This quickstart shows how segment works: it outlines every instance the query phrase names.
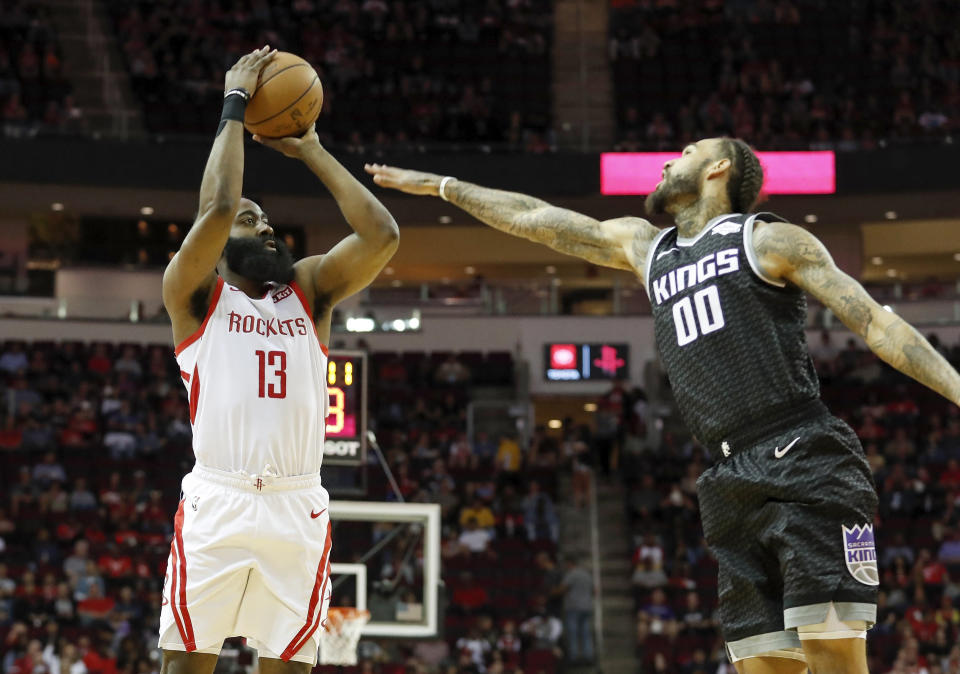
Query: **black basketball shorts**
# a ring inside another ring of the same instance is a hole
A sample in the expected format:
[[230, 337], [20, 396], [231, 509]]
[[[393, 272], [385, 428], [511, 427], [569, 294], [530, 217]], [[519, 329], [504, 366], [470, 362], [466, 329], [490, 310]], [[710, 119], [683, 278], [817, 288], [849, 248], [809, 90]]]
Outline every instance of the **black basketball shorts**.
[[723, 633], [730, 650], [742, 658], [773, 650], [801, 647], [795, 628], [824, 622], [832, 601], [840, 620], [875, 622], [877, 589], [879, 584], [873, 526], [878, 500], [870, 469], [857, 436], [846, 424], [827, 413], [793, 425], [743, 449], [727, 446], [718, 462], [706, 470], [697, 482], [704, 534], [719, 563], [719, 611]]

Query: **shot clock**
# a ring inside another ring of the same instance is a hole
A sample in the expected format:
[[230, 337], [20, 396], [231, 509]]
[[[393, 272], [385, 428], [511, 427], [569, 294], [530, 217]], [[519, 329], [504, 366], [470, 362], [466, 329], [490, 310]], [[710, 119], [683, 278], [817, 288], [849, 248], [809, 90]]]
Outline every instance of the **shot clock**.
[[367, 358], [364, 352], [330, 350], [328, 357], [326, 379], [329, 401], [325, 438], [324, 464], [360, 465], [365, 461], [366, 445], [366, 412], [367, 390], [366, 370]]

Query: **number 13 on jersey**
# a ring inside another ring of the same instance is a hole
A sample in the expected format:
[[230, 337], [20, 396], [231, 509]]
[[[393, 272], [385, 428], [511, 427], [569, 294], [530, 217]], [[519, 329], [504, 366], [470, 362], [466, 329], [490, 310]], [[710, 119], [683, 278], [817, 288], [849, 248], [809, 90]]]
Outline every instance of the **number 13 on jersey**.
[[[257, 350], [255, 354], [258, 359], [258, 394], [260, 398], [268, 398], [281, 399], [286, 398], [286, 375], [287, 361], [286, 352]], [[328, 391], [329, 396], [328, 415], [326, 421], [326, 432], [333, 434], [341, 432], [345, 424], [345, 394], [342, 388], [334, 385], [337, 381], [337, 363], [329, 360], [327, 377], [329, 382]], [[350, 386], [353, 382], [353, 363], [347, 362], [344, 369], [344, 384]]]

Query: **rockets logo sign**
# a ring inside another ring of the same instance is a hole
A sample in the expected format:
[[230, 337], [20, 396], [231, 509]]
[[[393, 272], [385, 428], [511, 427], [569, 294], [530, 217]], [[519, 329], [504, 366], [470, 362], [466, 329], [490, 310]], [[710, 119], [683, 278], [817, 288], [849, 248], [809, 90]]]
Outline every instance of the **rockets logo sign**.
[[575, 345], [571, 344], [555, 344], [550, 346], [550, 367], [554, 369], [576, 369], [577, 365], [577, 350]]
[[603, 345], [600, 348], [600, 357], [594, 359], [593, 364], [598, 368], [612, 377], [615, 377], [618, 370], [623, 367], [626, 363], [625, 359], [619, 357], [616, 348], [611, 346]]
[[553, 343], [545, 345], [544, 358], [544, 370], [545, 378], [550, 381], [568, 381], [609, 380], [624, 379], [629, 376], [628, 359], [629, 348], [627, 344], [611, 344]]

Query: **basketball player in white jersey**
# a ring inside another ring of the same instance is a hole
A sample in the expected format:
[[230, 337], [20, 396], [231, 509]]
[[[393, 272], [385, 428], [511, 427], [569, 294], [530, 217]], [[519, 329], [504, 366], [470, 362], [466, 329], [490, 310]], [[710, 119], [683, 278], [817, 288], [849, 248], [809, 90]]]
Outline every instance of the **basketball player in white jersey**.
[[224, 112], [201, 182], [198, 217], [163, 276], [163, 301], [172, 321], [176, 356], [188, 394], [196, 465], [184, 479], [164, 585], [160, 632], [164, 674], [212, 674], [224, 638], [242, 635], [258, 652], [262, 674], [307, 673], [316, 662], [319, 635], [329, 602], [330, 543], [329, 499], [319, 480], [328, 396], [325, 381], [331, 310], [337, 302], [370, 284], [398, 246], [398, 227], [384, 206], [321, 147], [313, 128], [300, 138], [254, 139], [305, 163], [332, 194], [353, 233], [326, 254], [294, 262], [282, 242], [276, 240], [266, 214], [256, 203], [241, 197], [244, 154], [242, 121], [245, 103], [274, 52], [265, 47], [242, 57], [226, 75]]

